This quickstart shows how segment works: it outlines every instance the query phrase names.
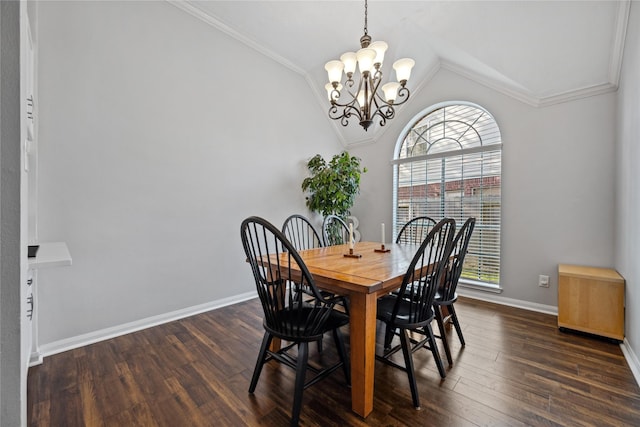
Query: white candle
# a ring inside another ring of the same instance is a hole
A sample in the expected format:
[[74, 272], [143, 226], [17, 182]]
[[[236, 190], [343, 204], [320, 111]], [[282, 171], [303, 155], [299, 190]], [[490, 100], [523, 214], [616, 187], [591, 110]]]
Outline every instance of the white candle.
[[385, 243], [385, 225], [383, 222], [381, 225], [381, 243], [383, 247]]
[[353, 235], [353, 223], [350, 222], [349, 225], [349, 246], [352, 250], [354, 248]]

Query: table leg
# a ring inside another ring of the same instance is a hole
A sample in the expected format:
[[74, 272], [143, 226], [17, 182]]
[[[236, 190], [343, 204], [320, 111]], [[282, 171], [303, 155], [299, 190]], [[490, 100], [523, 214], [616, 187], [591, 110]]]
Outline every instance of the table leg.
[[273, 352], [278, 352], [281, 348], [281, 339], [279, 338], [274, 337], [269, 347], [269, 350]]
[[354, 293], [349, 296], [350, 302], [350, 340], [352, 395], [352, 410], [363, 417], [367, 417], [373, 409], [375, 353], [376, 319], [377, 298], [375, 294]]

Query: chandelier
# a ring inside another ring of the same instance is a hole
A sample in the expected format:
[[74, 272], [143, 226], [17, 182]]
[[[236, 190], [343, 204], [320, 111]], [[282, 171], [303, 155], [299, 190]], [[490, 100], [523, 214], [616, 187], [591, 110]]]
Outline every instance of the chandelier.
[[[364, 35], [360, 38], [361, 49], [356, 52], [347, 52], [340, 56], [340, 60], [333, 60], [326, 63], [325, 68], [328, 74], [329, 82], [325, 87], [331, 106], [329, 110], [329, 117], [334, 120], [339, 120], [343, 126], [347, 126], [350, 118], [354, 116], [358, 118], [360, 124], [366, 131], [372, 124], [377, 115], [380, 126], [384, 126], [387, 120], [392, 119], [395, 114], [395, 106], [403, 104], [408, 100], [410, 93], [405, 85], [411, 74], [411, 70], [415, 63], [414, 59], [406, 58], [397, 60], [393, 65], [396, 74], [397, 82], [389, 82], [380, 87], [382, 80], [382, 64], [388, 45], [383, 41], [371, 42], [367, 27], [367, 0], [365, 0], [364, 29]], [[357, 64], [361, 76], [357, 85], [353, 78]], [[341, 84], [343, 70], [346, 77], [345, 85]], [[341, 103], [343, 97], [348, 99]], [[378, 92], [380, 88], [383, 95]]]

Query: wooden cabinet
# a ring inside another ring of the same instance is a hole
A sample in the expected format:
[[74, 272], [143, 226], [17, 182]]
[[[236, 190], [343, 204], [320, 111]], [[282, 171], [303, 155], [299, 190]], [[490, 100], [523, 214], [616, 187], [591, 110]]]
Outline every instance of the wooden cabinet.
[[561, 330], [565, 328], [589, 333], [622, 341], [624, 337], [624, 278], [612, 269], [560, 264], [558, 268], [558, 325]]

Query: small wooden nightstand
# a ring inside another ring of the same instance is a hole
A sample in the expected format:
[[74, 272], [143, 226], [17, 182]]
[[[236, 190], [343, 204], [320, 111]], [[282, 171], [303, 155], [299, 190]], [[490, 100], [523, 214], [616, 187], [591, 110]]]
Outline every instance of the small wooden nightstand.
[[558, 268], [558, 325], [560, 330], [567, 329], [580, 331], [610, 338], [621, 341], [624, 339], [624, 278], [616, 271], [612, 269], [560, 264]]

